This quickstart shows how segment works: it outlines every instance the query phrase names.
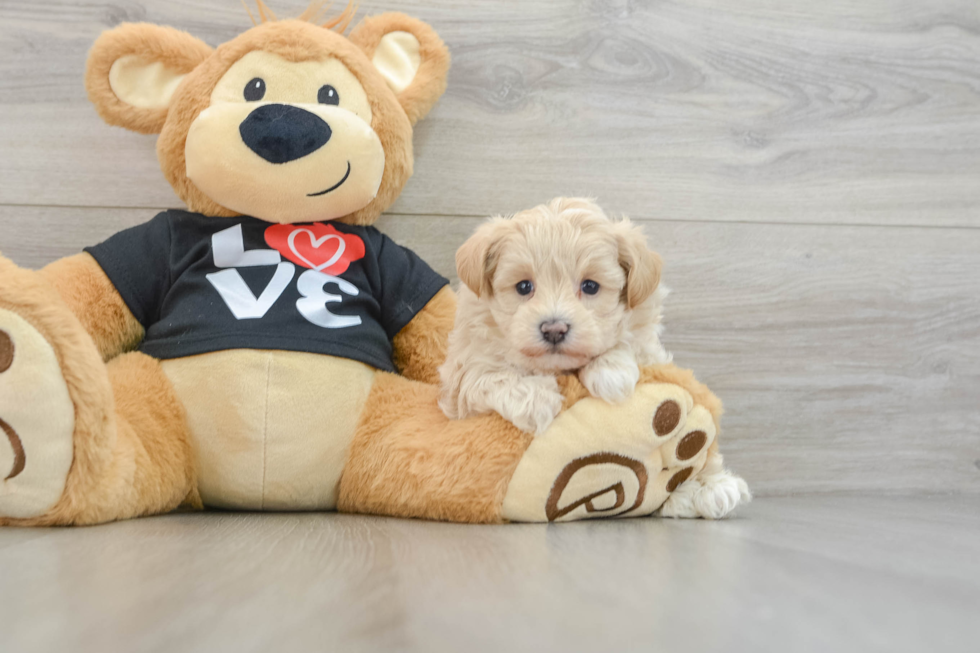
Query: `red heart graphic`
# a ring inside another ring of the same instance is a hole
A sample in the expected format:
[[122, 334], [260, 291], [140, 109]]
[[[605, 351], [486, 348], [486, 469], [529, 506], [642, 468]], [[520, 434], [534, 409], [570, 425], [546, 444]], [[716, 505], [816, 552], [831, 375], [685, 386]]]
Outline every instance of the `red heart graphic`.
[[351, 263], [364, 257], [365, 247], [362, 239], [356, 235], [342, 233], [332, 226], [320, 223], [302, 225], [288, 224], [278, 224], [268, 227], [265, 232], [265, 239], [268, 245], [276, 249], [285, 257], [296, 264], [328, 274], [339, 275], [346, 271]]

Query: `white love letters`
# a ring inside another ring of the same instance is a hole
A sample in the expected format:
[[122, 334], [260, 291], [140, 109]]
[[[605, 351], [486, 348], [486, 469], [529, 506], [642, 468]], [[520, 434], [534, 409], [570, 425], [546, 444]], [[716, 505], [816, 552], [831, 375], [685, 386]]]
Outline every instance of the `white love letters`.
[[[237, 320], [260, 319], [266, 315], [294, 278], [296, 268], [292, 263], [282, 262], [279, 252], [269, 249], [257, 249], [245, 251], [241, 225], [236, 225], [212, 235], [213, 258], [216, 266], [225, 269], [205, 275]], [[341, 238], [331, 235], [321, 237], [318, 242], [310, 232], [311, 239], [317, 247], [328, 239], [337, 238], [339, 242], [337, 251], [332, 260], [316, 269], [307, 270], [298, 278], [297, 287], [302, 297], [295, 303], [299, 313], [311, 323], [324, 328], [342, 328], [360, 325], [362, 321], [359, 316], [336, 315], [328, 309], [327, 304], [341, 302], [343, 296], [326, 292], [326, 284], [334, 284], [344, 294], [356, 296], [359, 292], [356, 286], [340, 278], [320, 272], [338, 259], [343, 253], [345, 244]], [[276, 265], [275, 274], [257, 298], [236, 268]]]

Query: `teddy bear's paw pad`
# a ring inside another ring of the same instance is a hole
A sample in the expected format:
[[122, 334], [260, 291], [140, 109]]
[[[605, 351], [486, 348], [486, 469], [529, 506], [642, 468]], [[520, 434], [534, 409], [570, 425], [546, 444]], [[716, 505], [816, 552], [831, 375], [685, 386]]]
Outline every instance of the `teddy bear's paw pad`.
[[679, 426], [683, 424], [683, 415], [685, 411], [678, 402], [673, 399], [668, 398], [658, 405], [654, 413], [652, 424], [655, 435], [659, 437], [667, 437], [673, 434]]
[[611, 453], [600, 453], [576, 459], [564, 467], [552, 487], [545, 505], [545, 514], [548, 521], [565, 521], [595, 517], [613, 516], [628, 513], [642, 505], [648, 481], [648, 474], [645, 466], [640, 462], [631, 458]]
[[39, 332], [18, 314], [0, 308], [0, 517], [27, 518], [39, 516], [54, 506], [63, 494], [73, 455], [74, 408], [55, 351]]
[[[640, 384], [630, 399], [620, 404], [610, 404], [598, 398], [584, 398], [559, 415], [548, 430], [534, 439], [518, 465], [507, 491], [502, 508], [504, 518], [516, 521], [563, 521], [588, 518], [646, 515], [659, 508], [667, 496], [664, 483], [651, 495], [652, 482], [666, 465], [662, 456], [669, 450], [675, 459], [680, 441], [692, 432], [705, 429], [705, 441], [709, 442], [714, 433], [713, 427], [706, 427], [701, 412], [708, 412], [695, 405], [687, 390], [672, 384]], [[707, 445], [702, 444], [689, 463], [693, 466]], [[683, 454], [693, 447], [694, 436], [685, 444]], [[693, 412], [699, 416], [692, 422], [690, 417]]]
[[695, 466], [700, 467], [697, 462], [713, 442], [716, 435], [716, 429], [711, 415], [703, 406], [696, 406], [691, 410], [681, 428], [675, 431], [672, 438], [662, 446], [663, 466], [668, 469], [672, 469], [679, 473], [685, 468]]
[[650, 467], [658, 463], [657, 470], [652, 479], [647, 492], [649, 513], [670, 500], [673, 493], [683, 490], [697, 475], [704, 467], [707, 459], [708, 449], [714, 441], [717, 432], [711, 414], [703, 406], [697, 405], [690, 410], [685, 420], [661, 446], [657, 456], [650, 456]]

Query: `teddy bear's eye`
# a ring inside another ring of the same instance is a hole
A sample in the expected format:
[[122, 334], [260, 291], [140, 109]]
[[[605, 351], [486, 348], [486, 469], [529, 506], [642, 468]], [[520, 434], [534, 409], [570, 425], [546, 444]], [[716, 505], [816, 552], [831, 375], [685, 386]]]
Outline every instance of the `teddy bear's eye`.
[[329, 85], [323, 85], [318, 92], [318, 102], [322, 104], [331, 105], [339, 105], [339, 94], [333, 86]]
[[599, 284], [593, 280], [586, 280], [581, 283], [582, 292], [588, 295], [593, 295], [597, 294], [600, 288]]
[[251, 102], [260, 100], [264, 97], [266, 90], [266, 86], [264, 80], [260, 78], [252, 78], [245, 87], [243, 93], [245, 100]]
[[534, 290], [534, 285], [532, 281], [528, 280], [522, 280], [516, 284], [515, 288], [519, 295], [525, 296], [530, 294]]

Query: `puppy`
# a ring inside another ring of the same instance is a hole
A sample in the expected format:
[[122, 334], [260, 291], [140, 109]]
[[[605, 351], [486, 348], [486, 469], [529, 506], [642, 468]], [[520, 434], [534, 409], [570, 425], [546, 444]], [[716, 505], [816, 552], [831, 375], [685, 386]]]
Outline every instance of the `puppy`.
[[626, 220], [611, 221], [591, 199], [558, 198], [547, 204], [524, 211], [509, 218], [491, 218], [457, 251], [456, 262], [461, 285], [455, 327], [450, 336], [448, 356], [440, 371], [443, 389], [439, 406], [453, 420], [493, 410], [526, 432], [541, 433], [550, 425], [564, 403], [555, 374], [574, 371], [592, 395], [616, 403], [632, 395], [639, 376], [639, 366], [671, 361], [660, 341], [661, 306], [667, 290], [658, 288], [662, 263], [660, 257], [648, 249], [640, 228]]

